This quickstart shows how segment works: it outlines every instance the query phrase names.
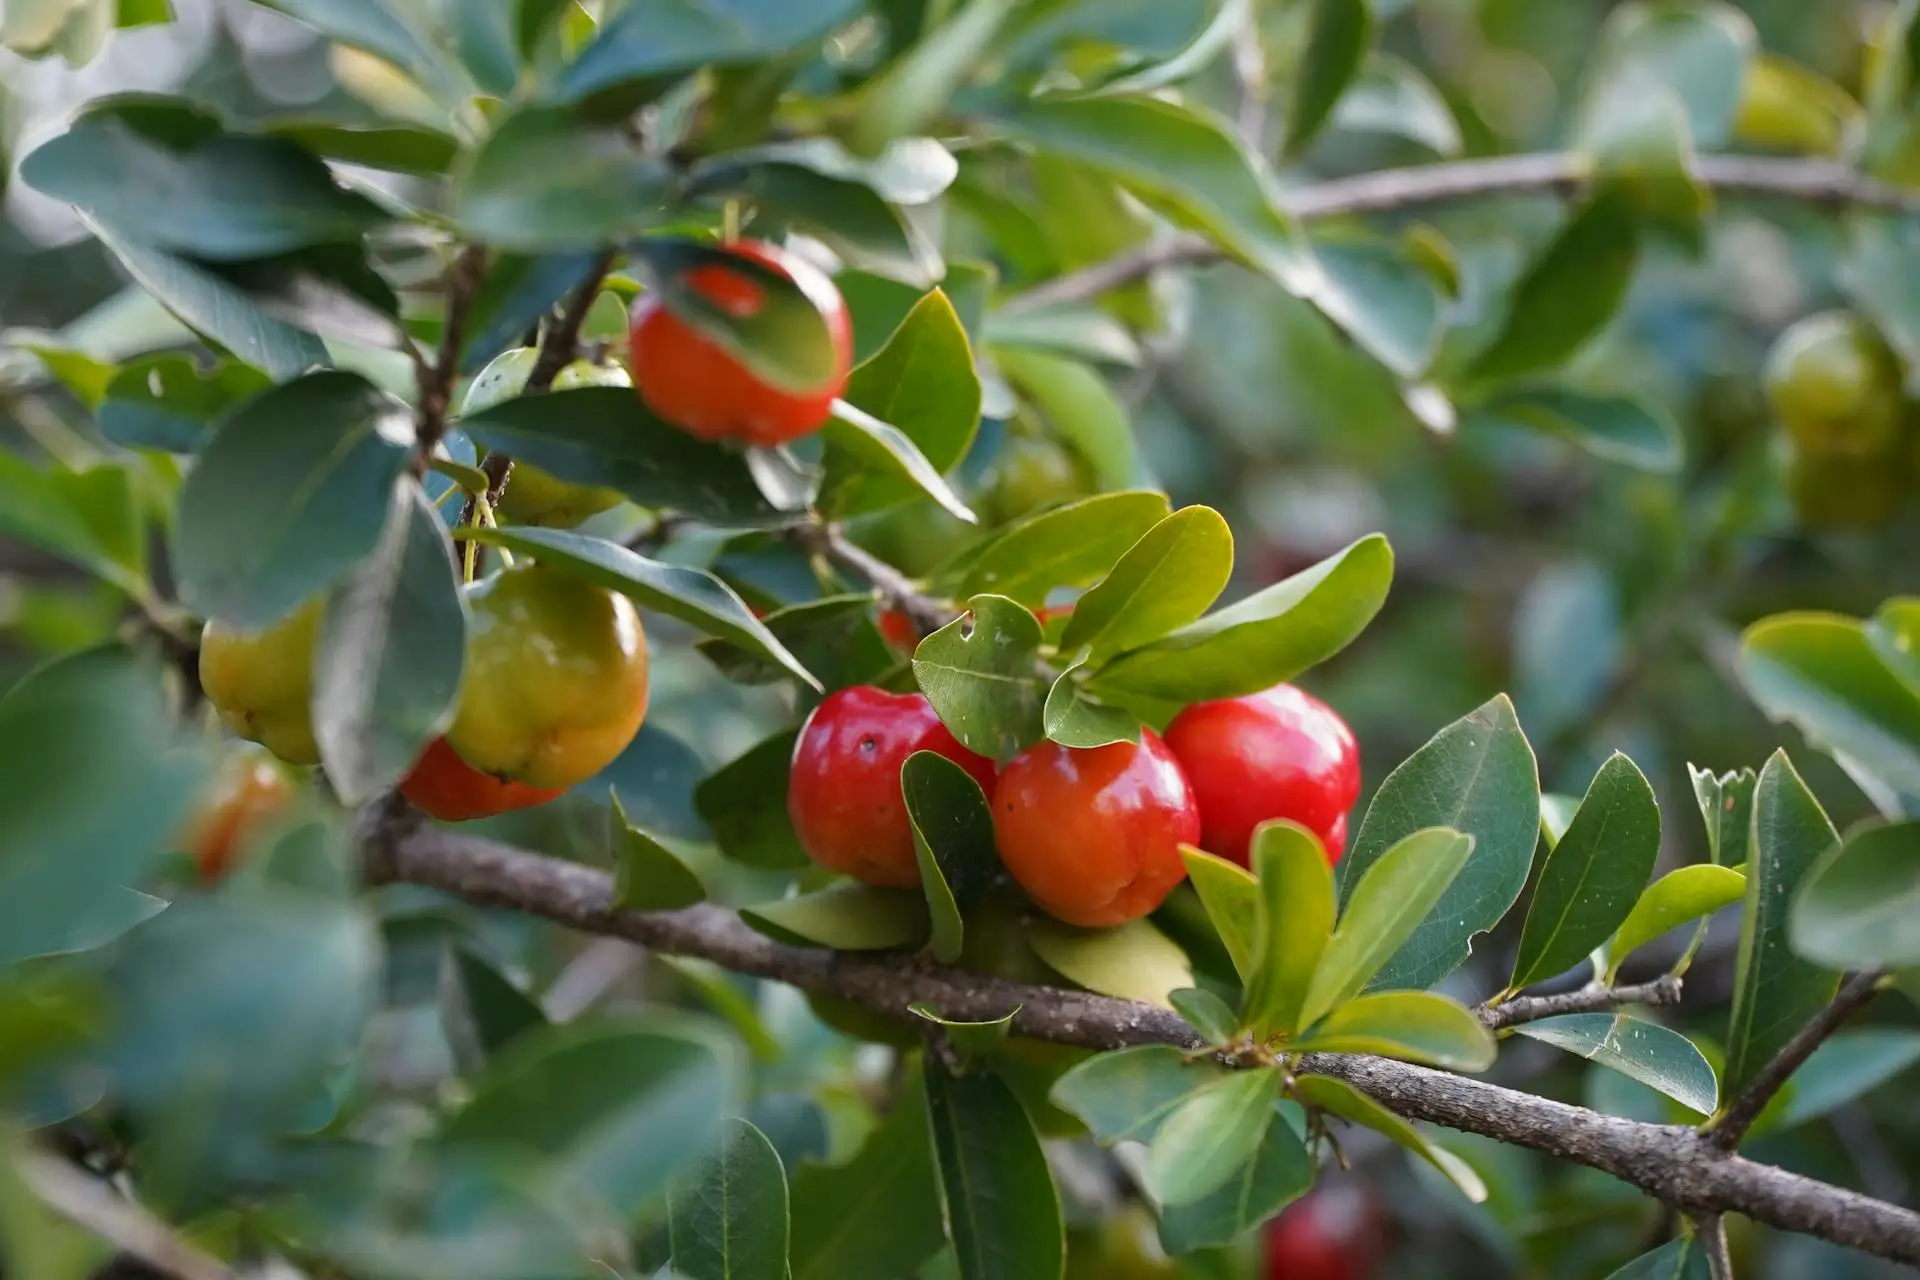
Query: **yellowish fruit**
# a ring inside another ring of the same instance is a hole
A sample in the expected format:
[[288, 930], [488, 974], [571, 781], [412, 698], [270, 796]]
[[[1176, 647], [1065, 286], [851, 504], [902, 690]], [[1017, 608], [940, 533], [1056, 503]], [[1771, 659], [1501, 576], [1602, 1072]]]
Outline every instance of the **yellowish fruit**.
[[286, 763], [300, 765], [318, 764], [320, 755], [312, 730], [311, 707], [313, 663], [322, 601], [315, 599], [264, 631], [246, 634], [218, 621], [209, 622], [202, 635], [198, 673], [207, 698], [236, 735], [261, 744]]

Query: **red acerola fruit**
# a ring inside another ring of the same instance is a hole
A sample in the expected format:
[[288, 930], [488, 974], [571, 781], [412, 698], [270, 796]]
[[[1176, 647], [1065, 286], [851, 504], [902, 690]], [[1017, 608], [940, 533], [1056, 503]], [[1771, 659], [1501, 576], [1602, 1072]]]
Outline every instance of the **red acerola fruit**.
[[995, 834], [1004, 865], [1029, 896], [1047, 912], [1072, 924], [1091, 927], [1114, 926], [1155, 910], [1186, 874], [1179, 846], [1200, 839], [1200, 814], [1186, 776], [1165, 743], [1148, 729], [1138, 741], [1077, 750], [1047, 740], [1019, 754], [1002, 770], [993, 795]]
[[1266, 1227], [1267, 1280], [1370, 1280], [1376, 1274], [1382, 1254], [1382, 1240], [1386, 1225], [1374, 1196], [1363, 1185], [1344, 1183], [1319, 1187], [1286, 1208]]
[[896, 694], [871, 686], [853, 686], [828, 695], [810, 715], [797, 738], [789, 779], [788, 812], [801, 845], [816, 864], [878, 886], [916, 888], [921, 880], [912, 831], [901, 790], [901, 768], [914, 751], [932, 751], [960, 765], [990, 794], [994, 784], [994, 763], [960, 745], [920, 693]]
[[503, 780], [469, 766], [442, 737], [433, 741], [398, 787], [399, 793], [429, 815], [444, 821], [466, 821], [545, 804], [563, 794], [564, 789], [537, 788], [517, 781]]
[[1253, 832], [1260, 823], [1275, 819], [1289, 819], [1318, 835], [1330, 860], [1337, 860], [1347, 845], [1347, 814], [1358, 797], [1361, 783], [1358, 744], [1346, 723], [1326, 704], [1292, 685], [1283, 683], [1250, 696], [1191, 704], [1167, 727], [1166, 742], [1183, 767], [1197, 797], [1203, 827], [1202, 848], [1246, 866]]
[[[843, 392], [852, 363], [852, 329], [844, 299], [830, 278], [806, 260], [762, 241], [734, 241], [725, 247], [732, 256], [764, 265], [793, 282], [824, 318], [833, 350], [833, 372], [826, 385], [800, 394], [769, 385], [720, 345], [668, 309], [656, 294], [641, 296], [630, 315], [629, 345], [633, 383], [644, 402], [661, 418], [689, 434], [705, 440], [730, 440], [757, 446], [776, 446], [814, 431], [828, 419], [833, 400]], [[688, 272], [690, 288], [735, 317], [751, 316], [764, 304], [764, 290], [752, 277], [709, 264]]]

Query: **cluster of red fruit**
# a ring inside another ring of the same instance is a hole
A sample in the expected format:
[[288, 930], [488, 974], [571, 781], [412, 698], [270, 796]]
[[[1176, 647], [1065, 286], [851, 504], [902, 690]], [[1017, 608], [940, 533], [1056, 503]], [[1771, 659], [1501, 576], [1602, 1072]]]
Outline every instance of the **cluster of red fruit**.
[[790, 776], [788, 810], [802, 845], [817, 864], [878, 886], [918, 887], [921, 875], [900, 782], [902, 766], [915, 751], [933, 751], [966, 769], [990, 799], [997, 849], [1008, 872], [1034, 902], [1055, 917], [1083, 927], [1114, 926], [1157, 909], [1186, 873], [1181, 846], [1195, 845], [1245, 866], [1254, 829], [1266, 820], [1289, 819], [1316, 834], [1332, 861], [1346, 849], [1348, 811], [1358, 797], [1360, 778], [1357, 744], [1345, 722], [1325, 704], [1288, 683], [1249, 696], [1189, 705], [1159, 735], [1144, 729], [1138, 741], [1081, 749], [1043, 740], [1000, 766], [960, 745], [921, 694], [894, 694], [866, 685], [839, 690], [814, 709], [797, 740]]

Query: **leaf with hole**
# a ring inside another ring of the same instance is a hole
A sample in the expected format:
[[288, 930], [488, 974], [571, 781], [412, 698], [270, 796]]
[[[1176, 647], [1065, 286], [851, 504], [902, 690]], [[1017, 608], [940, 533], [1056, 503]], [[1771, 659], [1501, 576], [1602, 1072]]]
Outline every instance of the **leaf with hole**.
[[1753, 795], [1757, 784], [1757, 774], [1750, 768], [1718, 775], [1689, 765], [1692, 787], [1706, 827], [1710, 859], [1714, 864], [1731, 868], [1743, 865], [1749, 857]]
[[1028, 609], [1000, 595], [976, 594], [968, 602], [969, 612], [920, 641], [911, 664], [917, 683], [944, 724], [966, 748], [1002, 762], [1043, 737], [1042, 713], [1045, 690], [1034, 671], [1041, 637], [1040, 625]]
[[107, 384], [97, 414], [102, 434], [113, 443], [133, 447], [155, 448], [182, 454], [197, 452], [212, 433], [218, 418], [236, 405], [271, 388], [274, 382], [255, 368], [235, 361], [221, 361], [206, 371], [190, 356], [170, 353], [143, 357], [121, 367]]

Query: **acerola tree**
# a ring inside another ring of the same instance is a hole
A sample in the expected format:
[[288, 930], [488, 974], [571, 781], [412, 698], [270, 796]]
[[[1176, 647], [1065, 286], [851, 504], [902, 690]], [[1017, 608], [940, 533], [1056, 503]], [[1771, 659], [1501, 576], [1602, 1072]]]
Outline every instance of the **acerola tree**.
[[[111, 299], [2, 244], [51, 331], [10, 330], [0, 358], [0, 638], [0, 1273], [12, 1277], [892, 1280], [1850, 1276], [1920, 1260], [1911, 1087], [1920, 1037], [1920, 601], [1912, 597], [1920, 340], [1920, 4], [1354, 0], [275, 1], [247, 15], [327, 85], [296, 114], [241, 38], [177, 91], [95, 95], [19, 149], [18, 186], [85, 229], [74, 255], [128, 281]], [[190, 0], [41, 0], [0, 5], [0, 44], [76, 66], [215, 20]]]

